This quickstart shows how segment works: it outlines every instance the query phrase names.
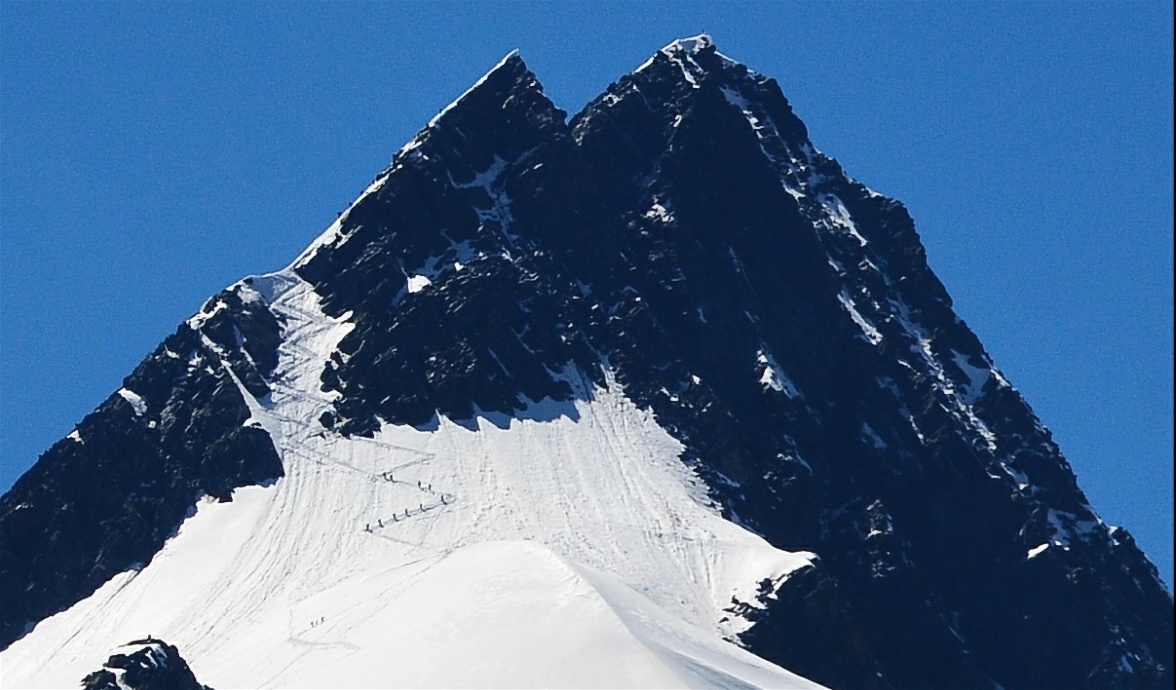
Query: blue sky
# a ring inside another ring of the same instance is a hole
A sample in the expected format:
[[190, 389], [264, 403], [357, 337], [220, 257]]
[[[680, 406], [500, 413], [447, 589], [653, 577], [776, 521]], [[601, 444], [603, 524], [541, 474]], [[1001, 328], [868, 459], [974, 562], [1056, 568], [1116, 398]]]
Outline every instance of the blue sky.
[[556, 103], [571, 112], [674, 38], [708, 31], [722, 52], [778, 79], [819, 149], [837, 158], [852, 176], [907, 205], [957, 309], [1055, 435], [1097, 511], [1109, 522], [1129, 527], [1172, 585], [1173, 449], [1173, 19], [1171, 2], [1065, 3], [382, 3], [28, 3], [5, 0], [0, 8], [0, 490], [6, 490], [34, 459], [115, 389], [139, 360], [212, 294], [245, 275], [282, 268], [345, 208], [418, 128], [510, 50], [517, 47]]

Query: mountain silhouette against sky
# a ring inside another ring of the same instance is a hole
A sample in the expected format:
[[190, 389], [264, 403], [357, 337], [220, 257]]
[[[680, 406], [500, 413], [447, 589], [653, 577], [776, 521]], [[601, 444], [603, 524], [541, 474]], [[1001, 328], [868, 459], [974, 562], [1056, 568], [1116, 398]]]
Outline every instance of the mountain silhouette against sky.
[[[163, 659], [210, 686], [438, 685], [1080, 689], [1172, 687], [1173, 599], [1127, 530], [1099, 519], [1050, 433], [953, 309], [903, 205], [866, 188], [815, 147], [775, 80], [722, 55], [704, 35], [672, 42], [570, 117], [551, 102], [518, 53], [511, 53], [407, 143], [353, 204], [286, 269], [243, 279], [215, 296], [144, 359], [107, 400], [43, 455], [0, 501], [0, 642], [6, 682], [32, 686], [129, 677], [130, 658]], [[110, 655], [132, 639], [137, 652]]]

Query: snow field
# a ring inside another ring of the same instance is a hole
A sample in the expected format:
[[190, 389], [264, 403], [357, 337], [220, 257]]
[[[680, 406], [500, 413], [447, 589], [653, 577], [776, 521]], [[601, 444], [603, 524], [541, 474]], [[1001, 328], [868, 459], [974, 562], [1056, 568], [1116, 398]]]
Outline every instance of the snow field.
[[204, 500], [147, 568], [118, 575], [87, 599], [46, 621], [0, 656], [4, 687], [68, 687], [102, 664], [112, 649], [133, 639], [154, 636], [177, 646], [203, 684], [225, 687], [818, 687], [727, 642], [749, 623], [725, 611], [734, 597], [751, 603], [762, 579], [777, 581], [811, 562], [811, 554], [782, 552], [719, 515], [696, 476], [678, 460], [681, 445], [627, 399], [617, 385], [594, 387], [570, 369], [563, 374], [578, 391], [578, 402], [530, 402], [519, 418], [480, 417], [473, 423], [440, 419], [433, 430], [387, 426], [373, 439], [339, 437], [316, 423], [333, 398], [318, 387], [325, 361], [351, 325], [322, 315], [314, 292], [290, 272], [253, 279], [274, 310], [287, 318], [274, 392], [259, 402], [243, 391], [255, 423], [272, 434], [287, 474], [271, 486], [239, 488], [229, 504]]

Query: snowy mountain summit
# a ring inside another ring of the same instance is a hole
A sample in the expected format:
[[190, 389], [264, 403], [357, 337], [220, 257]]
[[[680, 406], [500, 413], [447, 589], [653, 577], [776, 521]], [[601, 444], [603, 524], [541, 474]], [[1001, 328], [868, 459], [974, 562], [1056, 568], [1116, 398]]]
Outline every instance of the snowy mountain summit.
[[864, 187], [814, 147], [776, 82], [718, 53], [709, 36], [670, 43], [571, 118], [552, 104], [517, 52], [508, 56], [417, 134], [335, 222], [283, 271], [246, 278], [210, 299], [0, 499], [0, 672], [9, 687], [147, 687], [176, 672], [189, 687], [709, 687], [1090, 689], [1172, 687], [1173, 601], [1128, 532], [1099, 520], [1046, 429], [953, 310], [903, 206]]

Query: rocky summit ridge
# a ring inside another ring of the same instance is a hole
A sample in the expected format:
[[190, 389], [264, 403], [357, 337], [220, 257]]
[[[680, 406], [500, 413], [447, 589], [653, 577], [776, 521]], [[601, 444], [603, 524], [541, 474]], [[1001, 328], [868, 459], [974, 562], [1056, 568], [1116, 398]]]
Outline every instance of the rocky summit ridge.
[[[570, 117], [552, 103], [517, 51], [510, 54], [415, 136], [336, 222], [283, 272], [247, 278], [217, 295], [150, 354], [74, 432], [51, 447], [0, 501], [0, 646], [36, 637], [42, 621], [83, 601], [121, 572], [146, 570], [204, 497], [227, 502], [241, 486], [281, 486], [295, 458], [263, 419], [265, 408], [295, 390], [289, 362], [315, 360], [320, 366], [312, 387], [294, 391], [319, 405], [305, 431], [340, 442], [378, 438], [390, 427], [429, 432], [451, 423], [484, 434], [486, 423], [506, 433], [519, 421], [573, 421], [603, 390], [618, 391], [681, 445], [678, 456], [720, 516], [785, 552], [813, 554], [809, 564], [766, 579], [720, 606], [715, 624], [744, 620], [726, 636], [760, 658], [831, 688], [1166, 688], [1172, 686], [1172, 597], [1126, 529], [1106, 525], [1093, 510], [1049, 432], [952, 308], [951, 297], [929, 267], [913, 221], [901, 203], [867, 189], [814, 146], [777, 82], [721, 54], [706, 35], [672, 42]], [[303, 318], [338, 325], [319, 350], [290, 336]], [[278, 305], [295, 288], [313, 296], [313, 314]]]

